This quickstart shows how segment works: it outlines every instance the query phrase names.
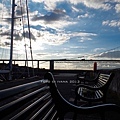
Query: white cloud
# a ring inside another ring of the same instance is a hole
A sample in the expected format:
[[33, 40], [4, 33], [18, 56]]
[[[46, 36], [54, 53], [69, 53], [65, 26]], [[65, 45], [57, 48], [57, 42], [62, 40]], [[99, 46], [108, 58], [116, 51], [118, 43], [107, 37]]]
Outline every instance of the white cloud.
[[73, 12], [78, 12], [81, 11], [73, 6], [71, 7]]
[[92, 40], [92, 38], [88, 37], [81, 37], [80, 40], [80, 42], [89, 41], [87, 40]]
[[88, 47], [84, 46], [70, 46], [70, 48], [75, 49], [84, 49]]
[[111, 8], [110, 4], [106, 3], [105, 4], [105, 0], [88, 0], [90, 1], [86, 0], [82, 0], [81, 2], [85, 5], [90, 8], [99, 9], [107, 10], [111, 9]]
[[82, 15], [77, 16], [79, 17], [77, 18], [91, 18], [95, 16], [95, 14], [92, 14], [86, 13]]
[[[7, 2], [9, 1], [10, 2], [9, 0], [5, 1], [3, 1], [3, 5], [1, 2], [0, 5], [0, 23], [2, 26], [6, 26], [8, 29], [8, 26], [10, 30], [11, 27], [11, 20], [12, 14], [11, 16], [12, 9], [11, 4]], [[20, 5], [20, 1], [15, 1], [17, 5], [16, 7], [15, 5], [15, 12], [14, 10], [15, 15], [14, 13], [15, 17], [14, 22], [16, 26], [17, 24], [17, 27], [19, 27], [21, 23], [20, 19], [22, 14], [24, 17], [24, 21], [26, 19], [25, 16], [27, 12], [26, 11], [25, 5], [24, 4]]]
[[[52, 18], [53, 18], [52, 16], [50, 20], [40, 19], [38, 19], [35, 21], [32, 20], [32, 17], [46, 16], [36, 11], [35, 11], [31, 13], [29, 11], [30, 19], [31, 33], [32, 33], [34, 40], [32, 40], [33, 51], [34, 50], [44, 50], [44, 44], [57, 46], [63, 44], [69, 40], [74, 37], [75, 39], [77, 36], [77, 40], [79, 37], [79, 42], [84, 42], [87, 40], [92, 40], [92, 38], [97, 36], [98, 35], [94, 33], [80, 32], [73, 32], [67, 31], [69, 32], [64, 32], [64, 28], [70, 26], [77, 24], [77, 22], [71, 18], [69, 18], [65, 13], [67, 12], [63, 9], [56, 9], [58, 1], [59, 2], [65, 2], [65, 1], [65, 0], [33, 0], [31, 1], [36, 2], [44, 3], [45, 5], [45, 9], [49, 11], [51, 13], [55, 13], [56, 15], [60, 15], [63, 17], [57, 16], [59, 17], [53, 20]], [[77, 3], [81, 3], [83, 4], [87, 7], [95, 9], [109, 10], [110, 9], [112, 4], [109, 4], [109, 2], [115, 2], [113, 1], [120, 2], [120, 0], [66, 0], [66, 1], [66, 2], [73, 4], [71, 6], [72, 11], [76, 13], [84, 13], [81, 15], [82, 14], [78, 14], [78, 18], [89, 18], [94, 16], [89, 14], [91, 13], [85, 13], [80, 9], [78, 9], [75, 5], [79, 4]], [[102, 25], [105, 25], [113, 27], [120, 27], [120, 21], [114, 20], [106, 20], [108, 21], [103, 21]], [[14, 45], [17, 50], [17, 48], [21, 50], [22, 50], [25, 44], [21, 36], [19, 34], [19, 39], [18, 41], [14, 41]], [[1, 44], [4, 46], [7, 45], [9, 46], [10, 40], [9, 40], [7, 35], [6, 34], [8, 33], [7, 29], [5, 33], [5, 31], [1, 31], [6, 35], [2, 36], [0, 36], [2, 40], [2, 43], [0, 43]], [[9, 18], [11, 17], [7, 7], [6, 9], [4, 5], [4, 13], [5, 17]], [[120, 4], [116, 4], [115, 9], [118, 14], [120, 11]], [[2, 22], [0, 18], [0, 24], [5, 25], [10, 25], [7, 20], [3, 22]], [[16, 7], [17, 12], [16, 14], [17, 16], [22, 15], [18, 12], [20, 12], [20, 6]], [[105, 50], [102, 48], [95, 48], [94, 51], [96, 52], [101, 50]], [[34, 26], [38, 29], [40, 25], [41, 26], [43, 27], [39, 30], [33, 29], [31, 28]], [[54, 57], [58, 56], [57, 57], [59, 58], [63, 56], [63, 54], [58, 55], [54, 54]], [[75, 54], [68, 54], [68, 58], [70, 56], [75, 56]], [[28, 48], [29, 46], [29, 41], [26, 37], [26, 41], [28, 44]], [[23, 5], [23, 13], [25, 13], [25, 8]], [[68, 50], [66, 54], [64, 52], [64, 56], [67, 56]], [[3, 6], [2, 4], [1, 4], [0, 5], [1, 10]], [[3, 12], [0, 12], [0, 16], [2, 16]], [[78, 48], [77, 46], [73, 46], [73, 48]], [[61, 15], [65, 14], [64, 17]], [[16, 28], [18, 29], [19, 27], [17, 26]], [[54, 29], [53, 31], [52, 33], [52, 29]], [[25, 33], [28, 34], [28, 32]]]
[[[69, 40], [70, 38], [75, 37], [79, 37], [77, 36], [82, 37], [87, 39], [84, 40], [91, 40], [90, 36], [91, 37], [92, 36], [96, 36], [96, 34], [90, 33], [84, 33], [80, 32], [80, 33], [73, 32], [72, 34], [68, 33], [64, 33], [64, 31], [57, 31], [57, 33], [55, 34], [51, 33], [47, 31], [39, 31], [40, 35], [39, 37], [36, 37], [36, 42], [39, 46], [40, 43], [43, 44], [44, 43], [50, 45], [59, 45], [63, 44]], [[38, 33], [38, 32], [34, 30], [33, 34], [36, 36], [39, 36], [37, 35]], [[40, 40], [42, 42], [39, 43]]]
[[[56, 34], [52, 33], [50, 33], [50, 31], [39, 30], [33, 29], [31, 27], [31, 38], [33, 38], [32, 41], [33, 50], [37, 50], [38, 48], [40, 51], [41, 47], [43, 49], [42, 45], [44, 44], [51, 45], [55, 45], [55, 46], [63, 44], [69, 40], [70, 38], [75, 37], [80, 37], [83, 41], [84, 42], [86, 40], [91, 40], [91, 36], [97, 36], [97, 35], [93, 33], [77, 32], [70, 33], [66, 33], [63, 31], [56, 31]], [[16, 33], [16, 35], [14, 39], [17, 39], [15, 40], [14, 41], [14, 47], [17, 48], [21, 49], [23, 48], [24, 50], [24, 45], [26, 40], [26, 42], [28, 47], [30, 46], [29, 44], [29, 40], [27, 36], [28, 34], [28, 32], [25, 32], [26, 36], [25, 34], [25, 42], [23, 38], [22, 32], [21, 34], [18, 34]], [[3, 46], [7, 45], [9, 46], [8, 42], [9, 44], [10, 42], [10, 30], [9, 32], [6, 28], [6, 32], [4, 29], [4, 33], [2, 30], [2, 34], [4, 34], [4, 36], [1, 36], [1, 45]], [[27, 31], [27, 27], [25, 30]], [[17, 32], [18, 32], [19, 31], [15, 31]]]
[[44, 3], [45, 5], [45, 9], [48, 10], [54, 10], [56, 8], [56, 4], [57, 2], [61, 2], [65, 0], [31, 0], [34, 2]]
[[0, 24], [3, 25], [9, 25], [8, 23], [8, 19], [10, 23], [10, 19], [9, 18], [11, 17], [9, 11], [7, 7], [6, 8], [4, 4], [0, 4]]
[[102, 25], [106, 25], [112, 27], [120, 27], [120, 20], [113, 20], [109, 21], [111, 20], [105, 20], [107, 21], [103, 21], [102, 24]]
[[42, 32], [44, 31], [39, 32], [41, 33], [41, 35], [36, 42], [42, 41], [42, 42], [47, 44], [50, 45], [60, 45], [67, 41], [69, 39], [69, 35], [68, 37], [67, 34], [62, 33], [62, 34], [58, 32], [57, 34], [53, 34], [47, 31]]
[[[38, 42], [38, 45], [40, 40], [42, 45], [44, 42], [45, 44], [52, 45], [59, 45], [63, 44], [69, 40], [70, 38], [74, 37], [78, 37], [78, 36], [82, 38], [84, 38], [84, 42], [86, 40], [92, 40], [91, 37], [92, 36], [98, 36], [96, 34], [92, 33], [85, 33], [81, 32], [79, 33], [73, 32], [72, 34], [68, 33], [66, 33], [63, 31], [57, 31], [57, 33], [55, 34], [51, 33], [47, 31], [39, 31], [40, 35], [39, 37], [36, 37], [36, 42]], [[38, 35], [37, 31], [34, 30], [33, 34], [36, 36], [38, 36], [37, 33]]]
[[99, 52], [105, 50], [105, 48], [96, 48], [92, 51], [97, 52]]
[[71, 18], [68, 18], [70, 17], [66, 15], [64, 10], [59, 9], [55, 9], [51, 11], [50, 14], [42, 15], [37, 12], [39, 11], [37, 11], [30, 13], [30, 24], [35, 26], [40, 25], [46, 28], [48, 27], [49, 29], [49, 27], [55, 29], [63, 29], [64, 27], [68, 27], [67, 26], [76, 24], [78, 22], [72, 21], [71, 22]]
[[86, 37], [93, 36], [97, 36], [97, 34], [93, 33], [81, 32], [73, 32], [75, 33], [71, 36], [77, 36]]
[[120, 58], [120, 51], [117, 51], [113, 50], [115, 51], [110, 51], [99, 54], [98, 57], [102, 57], [111, 58]]
[[94, 33], [80, 32], [74, 32], [68, 35], [72, 38], [73, 37], [79, 37], [79, 42], [84, 42], [90, 40], [92, 40], [92, 37], [94, 37], [98, 35]]
[[33, 22], [32, 19], [30, 23], [32, 25], [38, 26], [36, 25], [42, 25], [42, 27], [47, 28], [57, 29], [55, 30], [63, 29], [64, 27], [68, 27], [67, 26], [76, 24], [78, 22], [73, 21], [75, 22], [71, 21], [73, 22], [65, 20], [60, 20], [52, 22], [49, 22], [49, 23], [43, 20], [38, 20], [37, 22]]
[[116, 12], [116, 13], [120, 13], [120, 4], [116, 4], [115, 8]]
[[[72, 4], [77, 5], [78, 3], [82, 3], [86, 6], [90, 8], [99, 9], [107, 10], [111, 9], [111, 5], [108, 3], [106, 3], [110, 1], [108, 0], [66, 0], [66, 2], [70, 2]], [[41, 2], [39, 3], [44, 2], [45, 6], [46, 4], [46, 9], [51, 10], [55, 9], [56, 7], [56, 3], [58, 2], [62, 2], [65, 0], [44, 0], [46, 1], [42, 0], [31, 0], [34, 2]]]

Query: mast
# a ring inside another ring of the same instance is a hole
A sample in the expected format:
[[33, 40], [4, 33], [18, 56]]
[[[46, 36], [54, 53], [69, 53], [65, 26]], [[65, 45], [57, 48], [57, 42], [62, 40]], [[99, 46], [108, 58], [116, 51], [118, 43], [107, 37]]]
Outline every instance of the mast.
[[11, 25], [11, 40], [10, 53], [10, 58], [9, 65], [10, 71], [9, 76], [9, 80], [12, 80], [12, 64], [13, 50], [13, 40], [14, 26], [14, 12], [16, 4], [15, 6], [15, 0], [12, 0], [12, 12]]

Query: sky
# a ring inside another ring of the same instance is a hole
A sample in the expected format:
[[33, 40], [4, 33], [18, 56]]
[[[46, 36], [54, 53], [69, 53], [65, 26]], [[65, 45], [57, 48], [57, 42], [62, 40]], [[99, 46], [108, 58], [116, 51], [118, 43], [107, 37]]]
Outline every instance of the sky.
[[[13, 45], [14, 53], [13, 58], [25, 58], [25, 54], [26, 52], [29, 59], [30, 57], [30, 48], [32, 49], [33, 59], [92, 59], [120, 59], [120, 4], [120, 0], [27, 0], [28, 6], [29, 26], [28, 24], [27, 13], [26, 0], [15, 0], [16, 5], [15, 10], [15, 17], [14, 22], [15, 20], [14, 31], [14, 41]], [[1, 59], [9, 58], [9, 54], [11, 33], [11, 0], [0, 0], [0, 55]]]

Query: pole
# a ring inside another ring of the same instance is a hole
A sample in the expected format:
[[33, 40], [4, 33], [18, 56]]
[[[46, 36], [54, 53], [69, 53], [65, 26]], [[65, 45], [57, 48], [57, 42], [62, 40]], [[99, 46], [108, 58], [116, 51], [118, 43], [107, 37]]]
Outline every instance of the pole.
[[12, 0], [12, 12], [11, 25], [11, 40], [10, 53], [10, 58], [9, 65], [10, 71], [9, 76], [9, 80], [12, 80], [12, 64], [13, 50], [13, 39], [14, 25], [14, 12], [16, 4], [15, 6], [15, 0]]

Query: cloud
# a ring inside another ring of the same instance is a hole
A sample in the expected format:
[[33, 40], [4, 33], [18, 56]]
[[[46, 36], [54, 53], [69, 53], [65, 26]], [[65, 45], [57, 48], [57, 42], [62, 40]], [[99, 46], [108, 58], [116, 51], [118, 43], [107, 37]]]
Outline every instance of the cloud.
[[[94, 39], [97, 35], [97, 34], [93, 32], [87, 32], [87, 30], [92, 31], [96, 30], [97, 33], [97, 29], [93, 29], [88, 26], [95, 23], [88, 23], [94, 16], [97, 12], [97, 8], [101, 16], [103, 12], [112, 9], [116, 10], [116, 14], [120, 12], [119, 8], [120, 8], [118, 3], [117, 3], [120, 0], [66, 0], [30, 0], [29, 3], [30, 6], [29, 11], [30, 23], [31, 31], [32, 47], [35, 52], [35, 50], [39, 53], [43, 53], [39, 51], [45, 51], [49, 50], [53, 47], [55, 48], [54, 53], [55, 51], [54, 57], [62, 57], [62, 55], [68, 56], [75, 56], [78, 51], [76, 50], [80, 49], [84, 49], [85, 48], [80, 48], [77, 46], [83, 43], [79, 43], [82, 42], [89, 41]], [[28, 45], [29, 48], [29, 33], [27, 28], [26, 9], [24, 5], [20, 5], [19, 0], [15, 0], [17, 5], [15, 9], [15, 16], [19, 18], [20, 19], [15, 19], [15, 25], [14, 42], [14, 46], [19, 49], [19, 48], [24, 49], [24, 41], [23, 36], [24, 38], [24, 35]], [[0, 22], [1, 26], [0, 31], [3, 46], [9, 46], [10, 44], [10, 34], [11, 16], [10, 12], [6, 6], [4, 14], [5, 14], [4, 21], [5, 22]], [[113, 18], [115, 20], [109, 20], [103, 21], [102, 25], [107, 26], [116, 27], [120, 27], [120, 22], [118, 21]], [[21, 26], [19, 25], [21, 16], [23, 16], [25, 21], [24, 20], [25, 33], [23, 33], [22, 23]], [[64, 46], [65, 50], [64, 48], [65, 53], [61, 55], [61, 51], [58, 55], [58, 49]], [[95, 48], [94, 50], [95, 52], [104, 50], [105, 49], [99, 48]], [[33, 2], [38, 2], [40, 3], [40, 7], [36, 6], [35, 7]], [[73, 47], [70, 47], [72, 42], [76, 43], [71, 46]], [[0, 4], [0, 8], [3, 8], [2, 4]], [[0, 12], [0, 16], [2, 16], [3, 12]], [[112, 7], [114, 1], [116, 1], [116, 2]], [[74, 47], [74, 45], [78, 43], [78, 45]], [[74, 53], [74, 55], [70, 54], [67, 53]], [[3, 31], [3, 25], [5, 25]], [[49, 52], [50, 55], [51, 51], [47, 51]], [[94, 10], [96, 12], [93, 14]], [[74, 32], [76, 31], [81, 31], [79, 32]], [[22, 13], [21, 10], [21, 6], [22, 8]], [[90, 24], [87, 26], [87, 23]], [[87, 45], [86, 47], [89, 49]], [[104, 18], [104, 16], [101, 17]], [[96, 18], [93, 19], [96, 20]], [[97, 28], [98, 24], [97, 25], [96, 27]], [[84, 8], [86, 9], [81, 9]], [[1, 21], [4, 19], [0, 20]], [[83, 31], [85, 32], [80, 32]], [[71, 41], [74, 40], [76, 41]], [[93, 27], [94, 28], [94, 24]]]
[[30, 35], [28, 31], [26, 31], [22, 33], [22, 36], [29, 39], [30, 37], [32, 40], [36, 40], [36, 39], [33, 32], [31, 30]]
[[41, 35], [42, 36], [38, 38], [39, 40], [37, 41], [42, 40], [45, 44], [52, 45], [60, 45], [64, 43], [68, 40], [69, 40], [69, 36], [66, 34], [65, 33], [57, 32], [57, 34], [50, 33], [49, 31], [46, 31], [42, 32], [44, 31], [40, 31]]
[[0, 35], [3, 36], [10, 36], [11, 35], [10, 30], [4, 30], [3, 32], [2, 28], [0, 31]]
[[48, 10], [54, 10], [56, 8], [56, 4], [59, 2], [60, 4], [60, 2], [64, 2], [64, 0], [50, 0], [52, 1], [48, 0], [32, 0], [32, 2], [44, 3], [45, 5], [45, 9]]
[[82, 32], [72, 32], [74, 33], [70, 34], [71, 38], [74, 37], [79, 37], [81, 43], [82, 42], [83, 42], [87, 40], [92, 40], [92, 37], [94, 37], [98, 35], [94, 33]]
[[62, 31], [61, 32], [57, 32], [57, 34], [49, 33], [51, 32], [46, 31], [42, 32], [44, 31], [40, 31], [41, 35], [42, 36], [38, 39], [44, 40], [45, 43], [51, 45], [59, 45], [63, 44], [74, 37], [75, 38], [80, 37], [81, 40], [82, 38], [82, 42], [86, 41], [87, 40], [92, 40], [91, 36], [92, 37], [97, 36], [97, 34], [84, 32], [78, 32], [66, 33]]
[[84, 4], [86, 7], [96, 9], [101, 9], [107, 11], [113, 8], [117, 11], [115, 12], [118, 13], [120, 12], [120, 0], [65, 0], [67, 1], [61, 0], [50, 0], [52, 1], [48, 0], [32, 0], [32, 2], [36, 2], [43, 3], [45, 5], [45, 9], [48, 10], [52, 10], [56, 9], [58, 3], [66, 2], [66, 3], [74, 5], [74, 6], [71, 7], [71, 9], [75, 12], [77, 12], [81, 10], [77, 8], [75, 6], [78, 4]]
[[16, 16], [20, 16], [26, 14], [26, 9], [25, 5], [19, 6], [21, 5], [17, 5], [15, 9], [15, 14]]
[[92, 36], [96, 36], [98, 35], [94, 33], [82, 32], [74, 32], [73, 36], [78, 36], [87, 37]]
[[98, 35], [94, 33], [84, 32], [67, 32], [69, 33], [65, 33], [67, 34], [65, 35], [69, 37], [69, 41], [71, 39], [78, 39], [78, 42], [84, 42], [90, 40], [92, 40], [92, 38], [97, 36]]
[[[89, 1], [88, 0], [81, 0], [81, 3], [83, 3], [86, 6], [90, 8], [94, 8], [94, 9], [103, 9], [103, 10], [108, 10], [111, 9], [111, 5], [109, 3], [105, 3], [106, 1], [105, 0], [89, 0]], [[108, 1], [107, 2], [108, 2]]]
[[58, 9], [53, 10], [52, 12], [50, 12], [47, 14], [43, 16], [36, 16], [38, 15], [32, 16], [34, 17], [30, 20], [34, 21], [39, 20], [43, 20], [47, 22], [47, 23], [57, 21], [63, 18], [65, 14], [65, 11]]
[[[3, 28], [5, 29], [1, 28], [0, 29], [1, 43], [2, 46], [6, 46], [4, 45], [9, 46], [11, 38], [11, 30], [9, 29]], [[18, 30], [14, 30], [14, 36], [13, 34], [14, 37], [13, 38], [15, 43], [19, 42], [17, 41], [22, 41], [25, 36], [25, 39], [29, 39], [29, 34], [27, 29], [26, 28], [23, 34], [22, 32]], [[36, 40], [36, 36], [35, 38], [34, 33], [31, 29], [31, 31], [30, 35], [32, 40]]]
[[84, 49], [88, 47], [84, 46], [70, 46], [70, 48], [75, 49]]
[[111, 51], [103, 53], [102, 53], [95, 57], [101, 57], [114, 58], [120, 58], [120, 51]]
[[5, 4], [0, 3], [0, 23], [2, 26], [5, 25], [11, 25], [9, 23], [11, 22], [11, 18], [10, 20], [11, 16], [9, 8], [6, 7], [8, 6], [3, 5]]
[[[9, 1], [5, 1], [8, 3], [3, 3], [5, 2], [2, 3], [4, 4], [0, 3], [0, 23], [2, 26], [6, 26], [8, 29], [8, 27], [11, 28], [11, 22], [12, 18], [10, 17], [12, 17], [11, 12], [11, 5], [9, 3], [11, 1], [7, 2]], [[23, 16], [25, 21], [26, 17], [27, 16], [25, 16], [27, 12], [26, 11], [25, 5], [19, 5], [21, 4], [17, 2], [19, 1], [16, 2], [17, 6], [15, 6], [14, 14], [15, 12], [14, 17], [14, 25], [20, 25], [21, 23], [21, 17]]]
[[116, 13], [120, 13], [120, 4], [116, 4], [115, 8], [116, 12]]
[[73, 6], [71, 7], [73, 12], [78, 12], [82, 10], [77, 9], [77, 8]]
[[[0, 30], [1, 39], [3, 36], [6, 37], [6, 39], [11, 39], [11, 30], [7, 29], [4, 28], [4, 30]], [[14, 40], [22, 40], [23, 38], [19, 32], [19, 31], [16, 30], [14, 33]], [[4, 40], [5, 39], [1, 40], [4, 41]], [[3, 29], [2, 27], [1, 29]]]
[[102, 24], [103, 25], [104, 25], [107, 26], [105, 25], [112, 27], [120, 27], [120, 20], [105, 20], [107, 21], [103, 21]]
[[[90, 8], [99, 9], [107, 10], [111, 9], [111, 5], [109, 4], [109, 0], [67, 0], [66, 2], [73, 4], [76, 5], [80, 3], [84, 4], [85, 6]], [[53, 1], [45, 0], [46, 1], [42, 0], [31, 0], [34, 2], [39, 2], [42, 3], [43, 1], [46, 6], [46, 9], [53, 10], [51, 9], [56, 8], [56, 4], [59, 2], [63, 2], [64, 1], [65, 2], [64, 0], [51, 0]], [[118, 0], [117, 1], [118, 3]]]
[[[50, 28], [60, 31], [61, 28], [61, 30], [65, 28], [64, 27], [76, 24], [78, 23], [76, 21], [72, 21], [71, 18], [70, 18], [66, 15], [64, 10], [56, 9], [54, 10], [53, 11], [48, 13], [49, 14], [43, 15], [39, 15], [39, 13], [37, 12], [31, 13], [32, 18], [31, 16], [30, 21], [31, 26], [36, 26], [41, 25], [43, 29], [44, 28]], [[36, 21], [38, 22], [35, 22]]]
[[92, 38], [86, 37], [81, 37], [80, 40], [80, 42], [84, 42], [90, 40], [92, 40]]
[[105, 48], [96, 48], [92, 51], [97, 52], [99, 52], [105, 50]]
[[95, 14], [94, 14], [84, 13], [86, 14], [78, 15], [78, 18], [91, 18], [95, 16]]

